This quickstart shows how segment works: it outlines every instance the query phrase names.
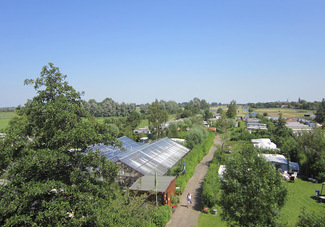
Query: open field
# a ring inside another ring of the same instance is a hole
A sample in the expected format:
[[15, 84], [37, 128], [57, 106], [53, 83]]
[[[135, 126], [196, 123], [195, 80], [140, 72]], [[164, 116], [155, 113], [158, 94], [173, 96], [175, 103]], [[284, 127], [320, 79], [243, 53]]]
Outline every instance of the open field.
[[264, 112], [268, 113], [268, 116], [279, 116], [280, 112], [282, 115], [282, 117], [289, 118], [305, 118], [304, 115], [307, 114], [312, 115], [314, 111], [310, 110], [300, 110], [296, 109], [278, 108], [274, 108], [270, 109], [255, 109], [253, 110], [262, 115], [263, 115]]
[[[305, 118], [305, 116], [303, 115], [307, 114], [311, 115], [315, 113], [317, 111], [313, 110], [302, 110], [298, 109], [280, 108], [265, 108], [261, 109], [253, 109], [253, 111], [255, 111], [260, 114], [263, 115], [263, 113], [268, 113], [268, 116], [274, 116], [278, 117], [281, 112], [283, 118]], [[237, 110], [237, 116], [242, 117], [247, 116], [248, 112], [246, 111], [241, 107], [240, 106]], [[227, 111], [227, 107], [225, 106], [221, 106], [221, 107], [225, 112]], [[219, 107], [213, 107], [211, 109], [216, 111]]]
[[[287, 182], [287, 186], [289, 191], [288, 194], [287, 201], [281, 212], [282, 213], [281, 218], [283, 221], [287, 223], [287, 226], [293, 226], [297, 223], [299, 214], [300, 214], [303, 207], [305, 207], [308, 213], [312, 213], [316, 215], [324, 215], [325, 211], [325, 203], [320, 203], [316, 200], [315, 193], [315, 189], [321, 190], [321, 183], [313, 183], [299, 179], [295, 179], [297, 180], [293, 183]], [[216, 216], [212, 214], [201, 214], [198, 223], [198, 227], [213, 226], [226, 226], [226, 222], [222, 221], [220, 215], [221, 208], [217, 206], [218, 215]], [[325, 187], [322, 193], [324, 194]]]
[[16, 113], [14, 112], [0, 112], [0, 131], [4, 129], [8, 126], [10, 119], [16, 115]]

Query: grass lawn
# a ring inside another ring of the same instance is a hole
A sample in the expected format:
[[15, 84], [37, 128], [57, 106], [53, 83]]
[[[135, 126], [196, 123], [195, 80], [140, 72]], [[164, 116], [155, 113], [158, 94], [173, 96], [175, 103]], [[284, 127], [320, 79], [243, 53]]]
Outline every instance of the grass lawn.
[[[293, 183], [287, 183], [288, 191], [288, 199], [285, 205], [281, 211], [282, 213], [281, 217], [286, 223], [287, 221], [287, 226], [293, 226], [297, 223], [299, 214], [300, 214], [303, 207], [305, 207], [308, 213], [312, 213], [316, 215], [325, 215], [325, 203], [320, 203], [316, 200], [315, 193], [315, 189], [321, 190], [321, 183], [316, 184], [298, 179]], [[221, 208], [217, 206], [218, 214], [217, 216], [210, 214], [206, 214], [202, 213], [199, 218], [198, 225], [199, 227], [218, 226], [226, 226], [226, 222], [222, 221], [220, 215]], [[323, 195], [325, 190], [325, 186], [324, 185]]]
[[[316, 199], [315, 189], [321, 190], [321, 183], [316, 184], [298, 179], [293, 183], [287, 183], [288, 188], [289, 192], [288, 195], [288, 199], [285, 205], [282, 210], [282, 217], [288, 222], [288, 226], [294, 226], [298, 219], [298, 217], [301, 212], [302, 207], [306, 207], [306, 211], [313, 213], [316, 215], [325, 214], [325, 203], [319, 203]], [[325, 190], [325, 186], [324, 185], [323, 195]]]
[[145, 128], [143, 127], [148, 126], [148, 119], [142, 119], [140, 123], [137, 128]]
[[16, 115], [16, 113], [14, 112], [0, 112], [0, 132], [3, 128], [4, 129], [8, 126], [10, 119]]

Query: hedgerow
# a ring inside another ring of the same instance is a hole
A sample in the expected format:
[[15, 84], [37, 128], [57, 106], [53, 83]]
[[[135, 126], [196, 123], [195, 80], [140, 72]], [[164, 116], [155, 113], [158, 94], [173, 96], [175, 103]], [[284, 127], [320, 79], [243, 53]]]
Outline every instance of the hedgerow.
[[212, 208], [217, 202], [217, 195], [219, 191], [220, 187], [218, 172], [218, 170], [220, 166], [220, 150], [217, 150], [214, 155], [213, 161], [212, 162], [209, 167], [208, 171], [206, 175], [204, 185], [203, 183], [202, 199], [202, 203], [203, 207], [207, 207]]
[[[195, 169], [197, 165], [209, 151], [211, 147], [213, 144], [215, 136], [214, 132], [210, 131], [208, 136], [202, 143], [195, 145], [193, 149], [189, 151], [187, 155], [176, 164], [169, 172], [170, 175], [177, 175], [176, 186], [180, 187], [180, 191], [183, 192], [189, 179], [193, 176], [194, 172]], [[183, 172], [183, 165], [185, 162], [186, 169], [186, 173]]]

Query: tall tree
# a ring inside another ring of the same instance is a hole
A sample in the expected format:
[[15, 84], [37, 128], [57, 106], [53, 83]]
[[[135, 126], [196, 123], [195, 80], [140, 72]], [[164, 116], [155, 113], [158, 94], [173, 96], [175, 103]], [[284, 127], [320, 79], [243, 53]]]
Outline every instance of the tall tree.
[[301, 168], [301, 172], [307, 177], [313, 177], [319, 180], [320, 182], [325, 181], [325, 133], [323, 129], [315, 128], [314, 130], [306, 132], [302, 132], [297, 138], [300, 149], [302, 156], [300, 159], [300, 163], [302, 164]]
[[150, 114], [148, 118], [149, 124], [149, 128], [152, 134], [152, 138], [155, 139], [162, 138], [164, 135], [164, 123], [166, 123], [168, 119], [168, 114], [166, 110], [162, 110], [158, 100], [157, 100], [151, 104], [150, 109]]
[[213, 117], [213, 116], [212, 112], [208, 109], [205, 109], [204, 112], [204, 120], [207, 121], [211, 118]]
[[110, 134], [107, 128], [97, 123], [92, 118], [86, 121], [81, 117], [88, 116], [82, 105], [81, 94], [73, 89], [65, 80], [66, 76], [62, 74], [54, 64], [50, 63], [43, 67], [39, 77], [35, 80], [26, 80], [25, 83], [34, 85], [37, 95], [23, 106], [18, 108], [17, 117], [12, 120], [6, 132], [6, 137], [2, 142], [0, 150], [7, 162], [0, 167], [6, 168], [8, 179], [7, 187], [0, 187], [0, 226], [7, 226], [93, 226], [104, 220], [112, 225], [118, 222], [115, 217], [107, 215], [111, 210], [110, 203], [116, 203], [118, 198], [122, 198], [114, 180], [118, 170], [117, 166], [98, 153], [88, 150], [86, 146], [101, 142], [113, 144], [115, 140], [114, 135]]
[[322, 101], [319, 106], [317, 110], [315, 115], [316, 115], [315, 121], [321, 124], [325, 123], [325, 99], [322, 99]]
[[230, 118], [234, 118], [236, 116], [237, 112], [237, 105], [235, 100], [232, 100], [228, 107], [228, 109], [226, 113], [226, 115]]
[[216, 121], [215, 126], [218, 133], [220, 133], [221, 145], [221, 151], [225, 152], [225, 145], [230, 139], [230, 131], [233, 126], [233, 123], [230, 119], [230, 121], [223, 116], [221, 118]]
[[133, 131], [138, 125], [139, 125], [141, 121], [141, 117], [140, 113], [136, 112], [138, 111], [134, 111], [128, 115], [127, 118], [127, 125], [128, 123], [131, 127]]
[[246, 147], [241, 153], [235, 154], [226, 161], [226, 167], [221, 184], [221, 189], [220, 204], [223, 210], [222, 217], [227, 222], [241, 226], [277, 226], [277, 219], [279, 215], [280, 208], [284, 205], [287, 192], [285, 185], [280, 175], [275, 169], [273, 165], [267, 162], [264, 158], [260, 157], [256, 151], [251, 147]]
[[169, 123], [168, 130], [168, 137], [171, 138], [176, 137], [174, 138], [178, 137], [178, 127], [177, 123], [171, 123], [170, 125]]

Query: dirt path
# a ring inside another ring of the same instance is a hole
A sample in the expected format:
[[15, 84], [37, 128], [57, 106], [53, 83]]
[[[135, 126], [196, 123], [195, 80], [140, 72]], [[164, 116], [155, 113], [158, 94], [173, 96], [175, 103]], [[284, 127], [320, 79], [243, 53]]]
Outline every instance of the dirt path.
[[[183, 194], [181, 195], [180, 199], [180, 203], [173, 214], [171, 220], [167, 223], [166, 227], [186, 227], [197, 226], [199, 216], [202, 209], [201, 198], [202, 191], [202, 187], [209, 165], [213, 158], [214, 151], [218, 148], [214, 145], [220, 144], [220, 137], [216, 136], [214, 140], [214, 144], [211, 148], [209, 152], [196, 167], [194, 173], [192, 177], [188, 182]], [[189, 208], [187, 208], [187, 194], [189, 191], [192, 195], [193, 205]]]

